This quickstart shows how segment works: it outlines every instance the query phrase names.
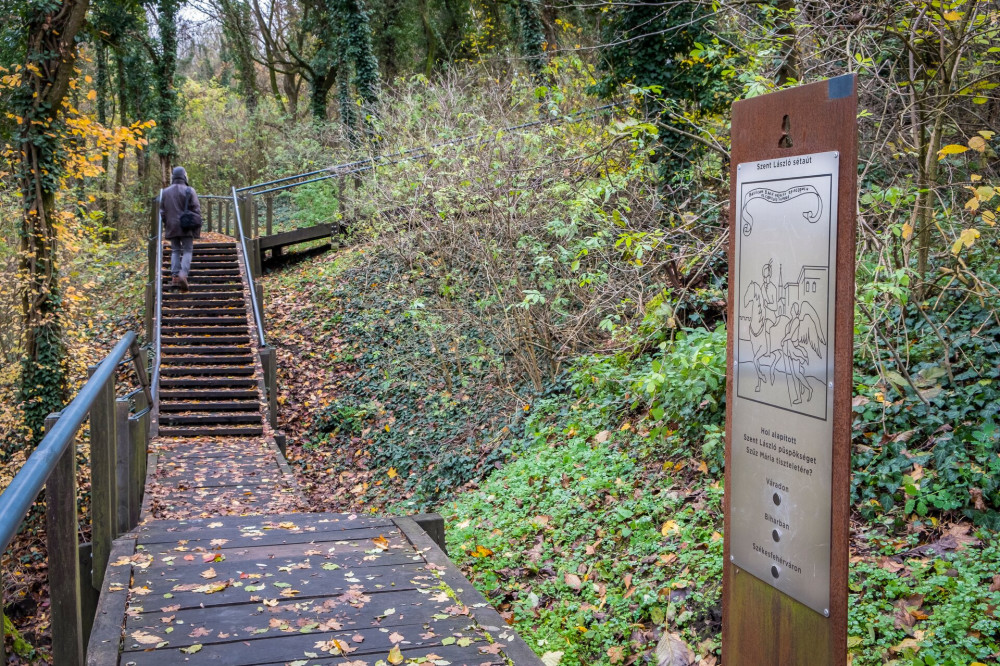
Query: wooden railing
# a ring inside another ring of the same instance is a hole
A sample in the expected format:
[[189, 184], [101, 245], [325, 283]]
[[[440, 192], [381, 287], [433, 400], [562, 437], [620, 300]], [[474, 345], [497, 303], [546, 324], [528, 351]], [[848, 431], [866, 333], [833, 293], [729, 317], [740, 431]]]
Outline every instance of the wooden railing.
[[[46, 434], [0, 497], [0, 547], [6, 550], [44, 486], [53, 664], [70, 666], [82, 664], [113, 540], [138, 524], [145, 480], [152, 394], [145, 351], [139, 347], [135, 333], [130, 331], [97, 366], [90, 367], [90, 378], [75, 397], [62, 411], [46, 418]], [[89, 416], [90, 434], [91, 510], [91, 543], [79, 544], [79, 514], [77, 504], [76, 435]], [[117, 368], [132, 362], [140, 387], [122, 397], [115, 397]], [[0, 663], [4, 663], [2, 630], [0, 626]]]

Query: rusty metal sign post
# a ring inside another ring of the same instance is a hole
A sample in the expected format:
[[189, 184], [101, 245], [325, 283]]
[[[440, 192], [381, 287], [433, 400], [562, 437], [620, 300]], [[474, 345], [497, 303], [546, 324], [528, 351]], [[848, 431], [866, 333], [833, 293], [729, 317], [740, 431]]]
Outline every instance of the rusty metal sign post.
[[846, 663], [847, 597], [857, 142], [857, 98], [854, 74], [735, 103], [733, 107], [727, 406], [723, 657], [727, 666], [820, 666]]

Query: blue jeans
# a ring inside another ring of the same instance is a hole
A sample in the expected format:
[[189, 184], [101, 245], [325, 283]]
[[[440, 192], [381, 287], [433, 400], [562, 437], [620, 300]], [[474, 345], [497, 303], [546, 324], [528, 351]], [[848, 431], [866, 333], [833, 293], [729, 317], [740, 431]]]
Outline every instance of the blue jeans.
[[193, 237], [170, 238], [171, 248], [171, 273], [172, 277], [187, 277], [190, 269], [193, 252]]

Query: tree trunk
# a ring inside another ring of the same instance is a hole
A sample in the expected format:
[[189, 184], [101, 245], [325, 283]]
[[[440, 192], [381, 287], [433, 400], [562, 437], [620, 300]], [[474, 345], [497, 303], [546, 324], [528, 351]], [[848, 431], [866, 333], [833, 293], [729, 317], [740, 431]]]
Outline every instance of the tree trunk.
[[[96, 47], [97, 75], [96, 81], [97, 105], [97, 122], [104, 127], [108, 127], [108, 58], [106, 44], [98, 38]], [[100, 178], [99, 208], [104, 214], [103, 224], [107, 226], [108, 216], [108, 180], [109, 156], [105, 151], [101, 159], [102, 172]]]
[[23, 406], [29, 448], [33, 448], [43, 436], [46, 415], [61, 409], [67, 396], [67, 382], [62, 335], [61, 306], [56, 250], [58, 217], [55, 208], [55, 194], [60, 185], [59, 144], [63, 127], [59, 112], [68, 89], [76, 58], [75, 37], [83, 24], [88, 7], [88, 0], [65, 0], [46, 11], [33, 4], [28, 12], [26, 61], [21, 84], [8, 102], [23, 119], [15, 131], [18, 148], [18, 179], [22, 198], [23, 214], [20, 232], [20, 257], [22, 312], [24, 326], [22, 370], [18, 397]]
[[175, 133], [175, 122], [178, 116], [177, 101], [177, 93], [174, 85], [177, 51], [177, 17], [180, 4], [179, 0], [158, 0], [158, 9], [157, 22], [160, 44], [158, 60], [155, 64], [155, 79], [158, 101], [155, 133], [156, 143], [156, 151], [159, 156], [162, 188], [169, 186], [171, 163], [176, 156]]
[[780, 38], [781, 63], [777, 72], [776, 79], [777, 85], [786, 85], [794, 80], [798, 81], [801, 77], [798, 54], [797, 37], [792, 18], [796, 7], [794, 0], [778, 0], [777, 8], [781, 13], [777, 33]]

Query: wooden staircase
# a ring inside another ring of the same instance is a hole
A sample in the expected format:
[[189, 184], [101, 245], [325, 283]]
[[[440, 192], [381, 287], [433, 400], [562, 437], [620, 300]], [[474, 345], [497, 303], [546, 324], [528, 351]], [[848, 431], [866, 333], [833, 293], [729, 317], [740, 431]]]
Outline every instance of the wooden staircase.
[[159, 386], [159, 437], [238, 436], [259, 436], [264, 433], [260, 388], [254, 360], [236, 242], [195, 242], [188, 289], [185, 293], [171, 286], [169, 248], [165, 248], [162, 270], [163, 296], [160, 328], [161, 342], [161, 364]]

